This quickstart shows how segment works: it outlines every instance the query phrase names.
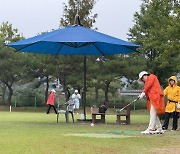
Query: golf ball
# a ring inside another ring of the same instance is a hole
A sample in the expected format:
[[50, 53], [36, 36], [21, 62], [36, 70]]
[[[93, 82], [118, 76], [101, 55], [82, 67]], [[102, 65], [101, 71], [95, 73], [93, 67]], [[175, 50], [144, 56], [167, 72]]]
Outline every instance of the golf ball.
[[91, 123], [91, 126], [94, 127], [94, 123]]

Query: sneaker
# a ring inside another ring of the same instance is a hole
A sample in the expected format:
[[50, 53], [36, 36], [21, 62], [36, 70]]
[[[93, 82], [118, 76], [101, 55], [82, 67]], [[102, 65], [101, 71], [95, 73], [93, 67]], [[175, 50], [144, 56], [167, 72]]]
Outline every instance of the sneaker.
[[162, 130], [166, 131], [167, 129], [168, 128], [162, 127]]
[[141, 132], [141, 134], [146, 135], [152, 134], [156, 134], [156, 132], [157, 131], [148, 129], [146, 130]]
[[177, 130], [172, 128], [171, 131], [175, 131]]
[[164, 130], [162, 129], [158, 129], [154, 132], [156, 132], [156, 134], [164, 134]]

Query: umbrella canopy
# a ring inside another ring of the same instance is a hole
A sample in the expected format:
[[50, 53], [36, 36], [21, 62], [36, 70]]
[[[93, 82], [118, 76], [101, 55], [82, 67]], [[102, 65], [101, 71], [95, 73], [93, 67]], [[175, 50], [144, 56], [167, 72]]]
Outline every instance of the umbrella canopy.
[[104, 56], [108, 55], [121, 54], [135, 52], [139, 45], [134, 44], [102, 33], [84, 27], [80, 25], [77, 25], [73, 26], [69, 26], [65, 28], [56, 30], [30, 38], [16, 42], [8, 44], [8, 46], [15, 48], [17, 51], [24, 52], [29, 52], [46, 54], [57, 55], [84, 55], [84, 84], [83, 103], [85, 119], [86, 119], [86, 114], [85, 110], [86, 102], [86, 56], [89, 55], [99, 55]]
[[69, 26], [65, 28], [56, 30], [51, 32], [47, 33], [27, 39], [23, 40], [13, 43], [8, 44], [8, 46], [12, 47], [18, 50], [18, 51], [39, 53], [57, 55], [104, 55], [102, 56], [117, 54], [127, 53], [134, 52], [139, 46], [135, 44], [118, 39], [90, 29], [84, 27], [79, 25], [75, 25], [77, 26]]

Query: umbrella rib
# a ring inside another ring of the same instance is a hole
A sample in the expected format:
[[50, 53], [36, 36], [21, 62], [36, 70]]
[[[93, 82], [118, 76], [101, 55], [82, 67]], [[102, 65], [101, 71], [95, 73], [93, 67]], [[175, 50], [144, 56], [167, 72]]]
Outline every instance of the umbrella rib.
[[85, 43], [79, 47], [83, 47], [94, 43], [91, 42], [87, 42]]
[[103, 52], [101, 52], [101, 50], [95, 45], [95, 41], [93, 44], [96, 49], [104, 56], [105, 56]]
[[131, 48], [125, 45], [122, 45], [125, 47], [136, 52], [141, 53], [139, 52], [138, 51]]
[[70, 43], [72, 42], [67, 43], [65, 42], [61, 42], [61, 44], [69, 46], [74, 48], [78, 48], [83, 47], [94, 43], [91, 42], [87, 42], [81, 45], [78, 45], [78, 42]]
[[59, 55], [58, 54], [62, 48], [64, 46], [62, 45], [60, 49], [57, 51], [55, 55]]
[[21, 50], [32, 45], [38, 43], [36, 42], [31, 44], [30, 44], [24, 47], [17, 50], [16, 51], [16, 52]]

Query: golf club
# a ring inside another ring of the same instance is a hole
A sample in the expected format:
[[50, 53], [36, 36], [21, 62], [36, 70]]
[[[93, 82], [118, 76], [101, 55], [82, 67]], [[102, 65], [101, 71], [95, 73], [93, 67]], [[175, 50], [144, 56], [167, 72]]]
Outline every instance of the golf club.
[[138, 100], [139, 100], [139, 96], [138, 98], [134, 100], [119, 110], [116, 111], [120, 112], [125, 109], [125, 108]]

